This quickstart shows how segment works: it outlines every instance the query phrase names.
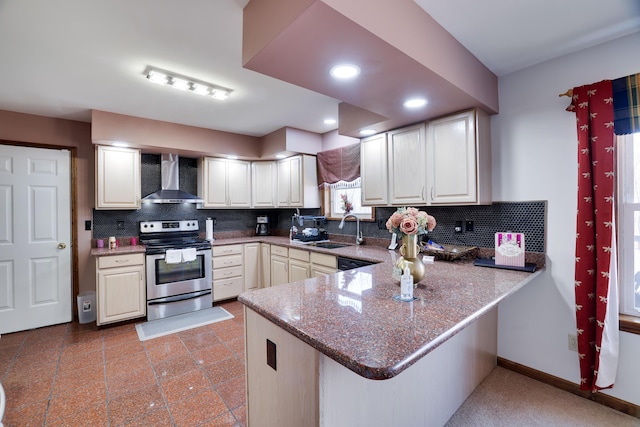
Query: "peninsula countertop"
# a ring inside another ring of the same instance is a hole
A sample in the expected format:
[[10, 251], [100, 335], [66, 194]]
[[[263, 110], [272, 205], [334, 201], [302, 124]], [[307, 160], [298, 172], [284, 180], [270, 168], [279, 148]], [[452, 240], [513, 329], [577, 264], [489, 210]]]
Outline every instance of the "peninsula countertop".
[[[418, 299], [413, 302], [395, 301], [392, 296], [399, 294], [399, 286], [392, 278], [392, 267], [398, 254], [380, 247], [364, 245], [320, 252], [378, 261], [378, 264], [310, 279], [242, 293], [237, 300], [322, 353], [363, 377], [371, 379], [388, 379], [397, 375], [466, 327], [540, 274], [544, 268], [532, 273], [474, 266], [470, 261], [437, 261], [433, 264], [426, 264], [426, 274], [413, 294]], [[267, 240], [274, 244], [279, 244], [272, 238]]]

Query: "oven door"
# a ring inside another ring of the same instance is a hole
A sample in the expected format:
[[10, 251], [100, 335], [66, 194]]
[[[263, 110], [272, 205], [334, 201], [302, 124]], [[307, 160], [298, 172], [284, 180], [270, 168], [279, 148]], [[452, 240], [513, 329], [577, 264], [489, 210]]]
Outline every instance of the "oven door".
[[211, 291], [212, 285], [212, 272], [211, 249], [205, 249], [196, 251], [196, 258], [194, 261], [171, 264], [165, 263], [165, 254], [146, 255], [146, 262], [147, 296], [147, 301], [161, 298], [174, 297], [178, 295], [194, 293], [205, 291]]

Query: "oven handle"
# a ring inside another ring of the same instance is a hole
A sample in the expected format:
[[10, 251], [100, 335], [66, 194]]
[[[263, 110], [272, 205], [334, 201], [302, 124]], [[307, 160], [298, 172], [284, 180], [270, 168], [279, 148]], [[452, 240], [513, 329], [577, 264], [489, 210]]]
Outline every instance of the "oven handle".
[[210, 290], [208, 291], [203, 291], [196, 295], [190, 294], [164, 298], [159, 299], [151, 301], [148, 301], [147, 305], [155, 305], [176, 302], [183, 301], [198, 298], [212, 293]]

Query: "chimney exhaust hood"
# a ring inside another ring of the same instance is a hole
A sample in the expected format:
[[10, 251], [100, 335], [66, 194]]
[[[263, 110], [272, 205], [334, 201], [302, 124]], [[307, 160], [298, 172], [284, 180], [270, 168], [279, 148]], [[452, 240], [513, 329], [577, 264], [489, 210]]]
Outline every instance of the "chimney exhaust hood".
[[178, 154], [162, 153], [161, 158], [161, 190], [157, 191], [146, 196], [142, 200], [143, 203], [162, 203], [166, 204], [173, 203], [177, 204], [182, 203], [203, 203], [204, 201], [199, 197], [186, 192], [179, 189], [179, 160]]

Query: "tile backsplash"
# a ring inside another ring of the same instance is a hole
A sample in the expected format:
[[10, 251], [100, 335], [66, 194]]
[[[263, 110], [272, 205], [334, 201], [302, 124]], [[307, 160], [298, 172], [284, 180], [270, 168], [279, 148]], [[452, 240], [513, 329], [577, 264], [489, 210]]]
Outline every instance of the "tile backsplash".
[[[530, 201], [526, 202], [496, 202], [490, 205], [448, 206], [414, 206], [436, 217], [437, 226], [427, 237], [437, 243], [494, 248], [494, 233], [502, 231], [521, 232], [525, 234], [527, 252], [545, 253], [546, 201]], [[193, 204], [143, 204], [140, 210], [93, 210], [93, 238], [138, 236], [139, 232], [139, 222], [157, 220], [199, 219], [201, 233], [205, 232], [205, 221], [208, 217], [216, 218], [215, 232], [238, 232], [251, 234], [256, 225], [256, 216], [268, 215], [272, 231], [285, 234], [291, 225], [291, 218], [296, 209], [199, 209]], [[160, 155], [142, 154], [142, 197], [160, 189]], [[179, 182], [181, 190], [197, 194], [197, 159], [179, 157]], [[385, 229], [380, 229], [378, 223], [385, 223], [396, 207], [380, 207], [375, 209], [376, 222], [361, 222], [361, 229], [365, 237], [390, 239], [390, 233]], [[330, 234], [341, 234], [355, 236], [355, 222], [347, 222], [343, 230], [338, 229], [339, 221], [333, 220], [326, 223], [325, 227]], [[474, 232], [454, 233], [456, 221], [462, 221], [463, 229], [466, 221], [474, 221]], [[304, 209], [300, 212], [305, 215], [320, 215], [320, 209]]]

